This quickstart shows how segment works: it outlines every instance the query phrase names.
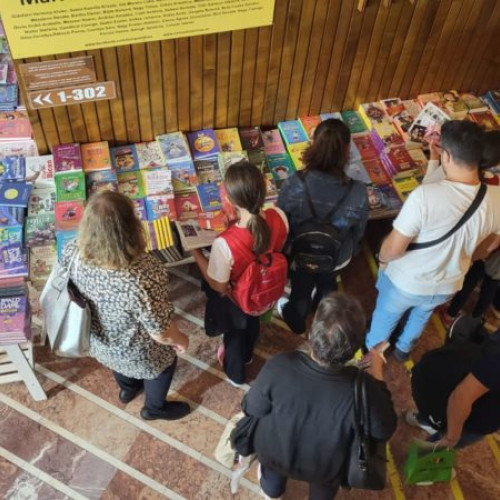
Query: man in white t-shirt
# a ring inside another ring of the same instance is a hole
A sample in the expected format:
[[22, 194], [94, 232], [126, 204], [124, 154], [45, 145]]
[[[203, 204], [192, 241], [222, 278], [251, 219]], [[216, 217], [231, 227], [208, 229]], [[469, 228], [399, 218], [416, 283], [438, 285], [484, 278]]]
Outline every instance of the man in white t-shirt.
[[464, 121], [451, 121], [443, 124], [441, 142], [441, 162], [446, 178], [439, 181], [423, 185], [412, 192], [393, 224], [393, 230], [383, 242], [379, 256], [380, 269], [377, 286], [379, 292], [370, 330], [367, 335], [366, 344], [368, 350], [386, 341], [405, 312], [410, 311], [403, 331], [396, 344], [394, 355], [400, 362], [408, 359], [411, 349], [420, 336], [435, 307], [445, 302], [462, 287], [463, 279], [470, 265], [474, 251], [492, 250], [500, 233], [500, 187], [488, 186], [486, 194], [481, 204], [468, 221], [451, 236], [441, 243], [425, 249], [406, 251], [411, 242], [419, 243], [433, 241], [443, 236], [457, 223], [472, 203], [480, 187], [478, 167], [482, 151], [481, 129], [475, 123]]

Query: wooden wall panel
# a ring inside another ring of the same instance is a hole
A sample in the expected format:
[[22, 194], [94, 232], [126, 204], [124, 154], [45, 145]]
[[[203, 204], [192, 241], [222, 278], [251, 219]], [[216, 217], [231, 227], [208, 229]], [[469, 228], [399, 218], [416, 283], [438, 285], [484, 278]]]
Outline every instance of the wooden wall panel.
[[492, 88], [500, 88], [500, 0], [368, 0], [361, 2], [350, 0], [276, 0], [274, 25], [239, 31], [45, 57], [49, 59], [90, 55], [94, 56], [98, 81], [111, 80], [117, 83], [118, 99], [29, 112], [40, 152], [45, 154], [56, 143], [106, 140], [114, 144], [152, 140], [157, 135], [165, 132], [250, 125], [273, 126], [279, 121], [305, 115], [357, 107], [359, 103], [387, 97], [411, 98], [422, 92], [450, 89], [480, 93]]

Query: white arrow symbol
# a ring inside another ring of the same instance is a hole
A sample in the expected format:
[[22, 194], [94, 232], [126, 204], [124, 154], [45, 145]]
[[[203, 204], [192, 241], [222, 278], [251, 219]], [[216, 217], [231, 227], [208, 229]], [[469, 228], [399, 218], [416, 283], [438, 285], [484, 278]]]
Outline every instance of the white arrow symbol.
[[41, 94], [39, 95], [35, 98], [33, 99], [33, 103], [34, 102], [40, 105], [43, 105], [43, 102], [41, 100]]
[[51, 104], [53, 103], [51, 99], [50, 100], [51, 93], [49, 93], [42, 99], [47, 103]]

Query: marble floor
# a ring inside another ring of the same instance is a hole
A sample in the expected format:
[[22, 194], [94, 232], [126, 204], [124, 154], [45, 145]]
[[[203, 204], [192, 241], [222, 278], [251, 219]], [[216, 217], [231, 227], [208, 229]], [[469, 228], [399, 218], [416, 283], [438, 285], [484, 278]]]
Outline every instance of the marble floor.
[[[219, 340], [206, 337], [202, 329], [203, 297], [199, 289], [199, 275], [193, 267], [186, 266], [171, 271], [172, 293], [179, 326], [190, 335], [191, 343], [188, 353], [180, 357], [171, 398], [190, 402], [194, 409], [190, 416], [178, 422], [145, 422], [138, 416], [142, 403], [140, 398], [124, 406], [117, 400], [118, 391], [110, 372], [91, 359], [69, 360], [54, 357], [46, 347], [36, 349], [37, 374], [48, 396], [47, 401], [34, 403], [21, 383], [0, 385], [0, 499], [35, 500], [92, 499], [115, 500], [193, 499], [222, 500], [226, 499], [249, 500], [259, 498], [255, 469], [250, 470], [236, 495], [232, 497], [229, 488], [230, 471], [214, 460], [213, 452], [227, 420], [238, 410], [241, 399], [248, 387], [239, 390], [228, 383], [214, 357]], [[413, 437], [423, 437], [420, 432], [407, 426], [402, 419], [403, 411], [412, 407], [409, 374], [406, 367], [391, 360], [387, 368], [387, 378], [400, 419], [397, 431], [390, 443], [390, 458], [387, 488], [384, 492], [341, 491], [336, 498], [343, 500], [500, 500], [500, 436], [493, 436], [459, 453], [456, 480], [451, 483], [425, 487], [407, 486], [402, 483], [404, 462], [409, 443]], [[342, 275], [342, 289], [358, 296], [368, 315], [372, 311], [375, 298], [373, 264], [368, 252], [361, 252]], [[296, 348], [303, 343], [302, 338], [289, 333], [276, 318], [263, 327], [254, 362], [249, 368], [249, 384], [268, 357], [280, 351]], [[426, 350], [441, 344], [443, 331], [441, 323], [434, 317], [414, 353], [413, 360], [418, 360]], [[307, 498], [305, 484], [291, 481], [284, 499], [299, 500]]]

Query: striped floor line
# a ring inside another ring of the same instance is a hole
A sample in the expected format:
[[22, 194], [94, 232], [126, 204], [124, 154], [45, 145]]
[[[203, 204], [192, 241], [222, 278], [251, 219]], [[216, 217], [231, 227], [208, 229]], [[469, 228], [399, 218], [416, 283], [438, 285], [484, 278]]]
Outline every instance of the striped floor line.
[[67, 486], [63, 483], [26, 461], [16, 456], [6, 449], [0, 446], [0, 456], [36, 478], [47, 484], [52, 488], [62, 493], [72, 500], [88, 500], [88, 497], [84, 496]]
[[[35, 364], [35, 369], [47, 378], [65, 387], [121, 419], [190, 457], [198, 461], [212, 470], [229, 478], [231, 477], [231, 471], [220, 464], [174, 438], [166, 434], [142, 420], [114, 406], [103, 399], [73, 383], [56, 373], [46, 368], [39, 364]], [[240, 484], [257, 494], [259, 490], [257, 486], [246, 479], [243, 479]]]

